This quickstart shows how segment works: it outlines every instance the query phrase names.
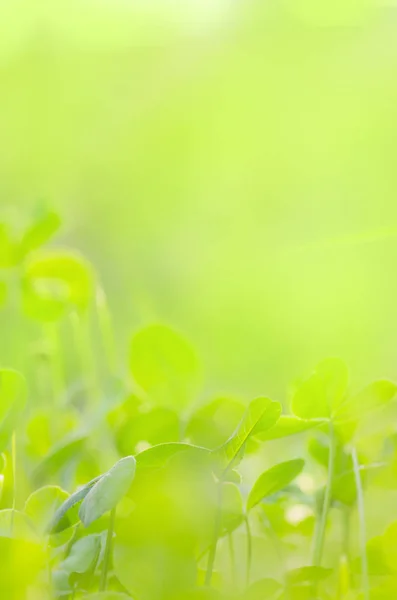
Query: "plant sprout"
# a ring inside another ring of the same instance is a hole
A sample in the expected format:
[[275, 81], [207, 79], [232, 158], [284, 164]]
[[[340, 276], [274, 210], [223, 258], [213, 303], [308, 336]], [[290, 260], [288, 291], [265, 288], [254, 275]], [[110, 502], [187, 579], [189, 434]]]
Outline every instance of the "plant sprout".
[[360, 390], [351, 389], [346, 365], [338, 358], [324, 359], [295, 389], [289, 405], [260, 394], [252, 400], [228, 394], [209, 396], [198, 354], [181, 333], [162, 323], [150, 323], [132, 333], [129, 351], [121, 361], [112, 313], [101, 281], [90, 261], [76, 251], [47, 245], [60, 227], [60, 218], [48, 209], [17, 233], [6, 222], [0, 225], [0, 307], [9, 312], [14, 338], [6, 364], [0, 370], [0, 592], [8, 600], [128, 600], [378, 600], [397, 596], [395, 495], [397, 487], [396, 383], [379, 378]]

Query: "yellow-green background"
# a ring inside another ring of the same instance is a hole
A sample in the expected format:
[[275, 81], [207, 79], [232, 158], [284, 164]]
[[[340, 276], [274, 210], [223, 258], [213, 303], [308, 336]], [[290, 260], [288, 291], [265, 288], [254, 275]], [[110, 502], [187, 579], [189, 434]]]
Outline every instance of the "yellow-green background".
[[3, 209], [29, 210], [43, 197], [58, 207], [66, 223], [59, 242], [81, 249], [95, 263], [108, 291], [122, 350], [130, 333], [144, 323], [161, 320], [185, 332], [201, 353], [210, 389], [252, 394], [268, 392], [280, 397], [288, 385], [326, 355], [341, 355], [351, 366], [353, 381], [367, 381], [376, 376], [396, 377], [397, 307], [397, 7], [396, 2], [287, 0], [152, 0], [4, 0], [0, 5], [0, 202]]

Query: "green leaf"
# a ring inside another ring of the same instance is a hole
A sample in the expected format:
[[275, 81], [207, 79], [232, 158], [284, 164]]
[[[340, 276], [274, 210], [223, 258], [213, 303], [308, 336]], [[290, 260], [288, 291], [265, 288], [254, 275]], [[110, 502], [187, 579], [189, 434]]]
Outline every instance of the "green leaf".
[[130, 368], [136, 382], [157, 402], [164, 405], [174, 405], [178, 407], [183, 407], [188, 403], [196, 386], [199, 368], [195, 352], [185, 339], [180, 335], [164, 325], [151, 325], [141, 330], [133, 337], [130, 350]]
[[323, 439], [312, 437], [308, 442], [308, 452], [317, 463], [326, 468], [328, 467], [329, 457], [329, 442]]
[[93, 297], [94, 291], [94, 276], [91, 266], [84, 258], [77, 254], [69, 252], [51, 250], [53, 251], [41, 251], [34, 254], [26, 261], [23, 279], [23, 304], [25, 313], [30, 317], [43, 322], [59, 320], [68, 309], [74, 309], [81, 313], [86, 311]]
[[180, 421], [177, 413], [171, 409], [164, 407], [155, 407], [155, 408], [139, 414], [125, 422], [118, 430], [115, 436], [115, 443], [121, 455], [134, 454], [139, 442], [144, 441], [154, 446], [160, 444], [179, 440], [180, 432]]
[[177, 598], [185, 599], [183, 592], [194, 587], [197, 574], [197, 567], [192, 551], [186, 545], [175, 540], [174, 544], [165, 542], [160, 538], [149, 538], [139, 543], [123, 543], [117, 535], [115, 539], [113, 556], [115, 573], [122, 586], [131, 593], [132, 597], [141, 600], [173, 600]]
[[214, 458], [222, 474], [221, 477], [225, 477], [228, 471], [236, 466], [241, 459], [244, 452], [245, 446], [250, 437], [267, 430], [277, 422], [281, 413], [281, 406], [278, 402], [274, 402], [267, 398], [257, 398], [250, 403], [243, 417], [234, 433], [225, 444], [220, 447], [213, 452]]
[[9, 229], [8, 225], [4, 223], [0, 223], [0, 269], [12, 267], [16, 264], [15, 249], [15, 245], [12, 239]]
[[17, 425], [20, 416], [25, 407], [27, 396], [27, 389], [25, 380], [19, 372], [9, 369], [0, 369], [0, 453], [6, 448]]
[[340, 359], [334, 358], [329, 358], [318, 364], [312, 376], [301, 384], [294, 395], [292, 402], [292, 410], [295, 415], [303, 419], [325, 418], [329, 418], [337, 411], [344, 399], [346, 392], [348, 381], [348, 373], [346, 365]]
[[47, 210], [40, 213], [32, 224], [25, 231], [17, 248], [19, 261], [30, 252], [37, 249], [48, 241], [58, 230], [61, 224], [61, 220], [58, 214], [51, 210]]
[[320, 581], [325, 579], [329, 577], [332, 573], [332, 569], [330, 569], [318, 566], [306, 566], [290, 570], [287, 574], [287, 579], [290, 585], [297, 585], [305, 583], [310, 583]]
[[84, 596], [84, 599], [89, 600], [131, 600], [131, 596], [129, 596], [125, 594], [120, 592], [110, 591], [107, 591], [103, 592], [99, 592], [91, 594]]
[[217, 398], [206, 405], [198, 409], [191, 418], [186, 428], [186, 437], [193, 443], [213, 449], [225, 443], [230, 435], [230, 431], [234, 431], [241, 419], [245, 411], [245, 405], [238, 401], [230, 398]]
[[227, 482], [228, 483], [222, 483], [222, 488], [221, 495], [222, 499], [221, 510], [221, 524], [220, 528], [221, 536], [232, 532], [242, 523], [244, 518], [243, 511], [243, 502], [239, 488], [235, 484]]
[[[391, 559], [390, 562], [392, 567], [395, 571], [396, 544], [392, 542], [393, 545], [391, 554], [389, 554], [390, 548], [387, 547], [387, 541], [385, 545], [385, 536], [377, 536], [368, 540], [367, 545], [368, 568], [370, 576], [385, 576], [391, 574], [391, 570], [387, 563], [389, 555]], [[358, 572], [361, 572], [361, 560], [357, 561]]]
[[269, 578], [265, 578], [257, 581], [250, 586], [246, 591], [243, 596], [243, 600], [270, 600], [280, 593], [282, 589], [282, 585], [277, 581], [273, 579]]
[[396, 396], [397, 389], [397, 385], [390, 381], [386, 380], [379, 380], [370, 384], [363, 389], [356, 395], [348, 399], [339, 409], [336, 415], [338, 419], [357, 420], [369, 413], [386, 405]]
[[279, 419], [275, 425], [266, 431], [256, 434], [256, 438], [264, 441], [268, 441], [298, 434], [320, 425], [326, 421], [322, 420], [309, 419], [311, 420], [301, 419], [292, 415], [281, 415]]
[[70, 575], [76, 573], [82, 574], [93, 570], [97, 563], [101, 548], [101, 536], [97, 534], [92, 534], [82, 538], [73, 544], [71, 551], [67, 558], [61, 563], [60, 568], [61, 570], [66, 572]]
[[209, 455], [209, 451], [207, 449], [197, 446], [180, 442], [171, 442], [157, 445], [147, 449], [136, 455], [136, 461], [138, 469], [155, 469], [163, 467], [168, 461], [171, 458], [175, 455], [186, 451]]
[[73, 434], [54, 446], [50, 453], [42, 460], [33, 472], [33, 477], [36, 482], [40, 482], [44, 480], [52, 477], [62, 469], [75, 458], [79, 455], [85, 444], [87, 439], [86, 435], [81, 435]]
[[79, 521], [78, 512], [74, 510], [77, 505], [82, 502], [92, 488], [99, 480], [103, 476], [99, 476], [88, 483], [67, 498], [58, 509], [49, 523], [48, 530], [51, 534], [59, 533], [66, 529], [71, 527]]
[[292, 460], [283, 462], [278, 464], [261, 474], [255, 483], [249, 495], [247, 503], [247, 510], [250, 510], [265, 498], [283, 489], [300, 474], [304, 466], [304, 460], [300, 459], [294, 459]]
[[127, 456], [118, 461], [114, 466], [97, 481], [82, 502], [79, 512], [80, 519], [84, 524], [87, 527], [107, 512], [113, 509], [128, 491], [135, 476], [136, 464], [136, 459], [132, 456]]
[[11, 509], [0, 510], [0, 538], [10, 538], [37, 542], [38, 538], [35, 532], [32, 524], [27, 516], [23, 513], [19, 511]]
[[35, 529], [39, 535], [44, 536], [48, 531], [50, 524], [53, 520], [56, 513], [59, 509], [69, 497], [69, 494], [64, 490], [57, 486], [51, 486], [50, 485], [41, 488], [32, 493], [28, 498], [25, 504], [24, 510], [25, 514], [29, 517]]
[[0, 281], [0, 308], [1, 308], [6, 304], [7, 300], [7, 285], [4, 281]]
[[[224, 595], [216, 589], [211, 588], [207, 587], [199, 587], [192, 590], [182, 592], [182, 594], [172, 598], [172, 600], [226, 600], [226, 596]], [[213, 581], [216, 582], [215, 572], [214, 574]]]

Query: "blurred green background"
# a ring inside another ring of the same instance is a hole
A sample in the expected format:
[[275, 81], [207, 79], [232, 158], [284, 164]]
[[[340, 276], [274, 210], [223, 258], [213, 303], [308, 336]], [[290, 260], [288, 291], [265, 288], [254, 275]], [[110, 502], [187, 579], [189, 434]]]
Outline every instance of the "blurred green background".
[[251, 394], [268, 393], [281, 399], [290, 383], [327, 355], [343, 357], [350, 365], [354, 385], [380, 376], [396, 378], [397, 204], [397, 5], [391, 1], [237, 0], [4, 0], [0, 5], [0, 195], [2, 208], [29, 212], [41, 198], [54, 204], [66, 221], [60, 243], [80, 249], [94, 262], [107, 290], [115, 316], [121, 350], [125, 349], [131, 332], [145, 323], [161, 320], [186, 333], [202, 356], [209, 390]]

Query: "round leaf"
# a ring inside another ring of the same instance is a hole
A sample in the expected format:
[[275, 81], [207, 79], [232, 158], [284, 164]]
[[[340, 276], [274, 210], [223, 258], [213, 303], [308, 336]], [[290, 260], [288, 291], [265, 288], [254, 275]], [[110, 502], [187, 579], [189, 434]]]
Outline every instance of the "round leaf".
[[30, 257], [25, 266], [23, 282], [23, 302], [25, 313], [32, 318], [42, 321], [53, 321], [61, 318], [69, 307], [83, 313], [86, 310], [93, 296], [94, 288], [94, 277], [91, 267], [87, 261], [77, 254], [61, 251], [41, 251]]

